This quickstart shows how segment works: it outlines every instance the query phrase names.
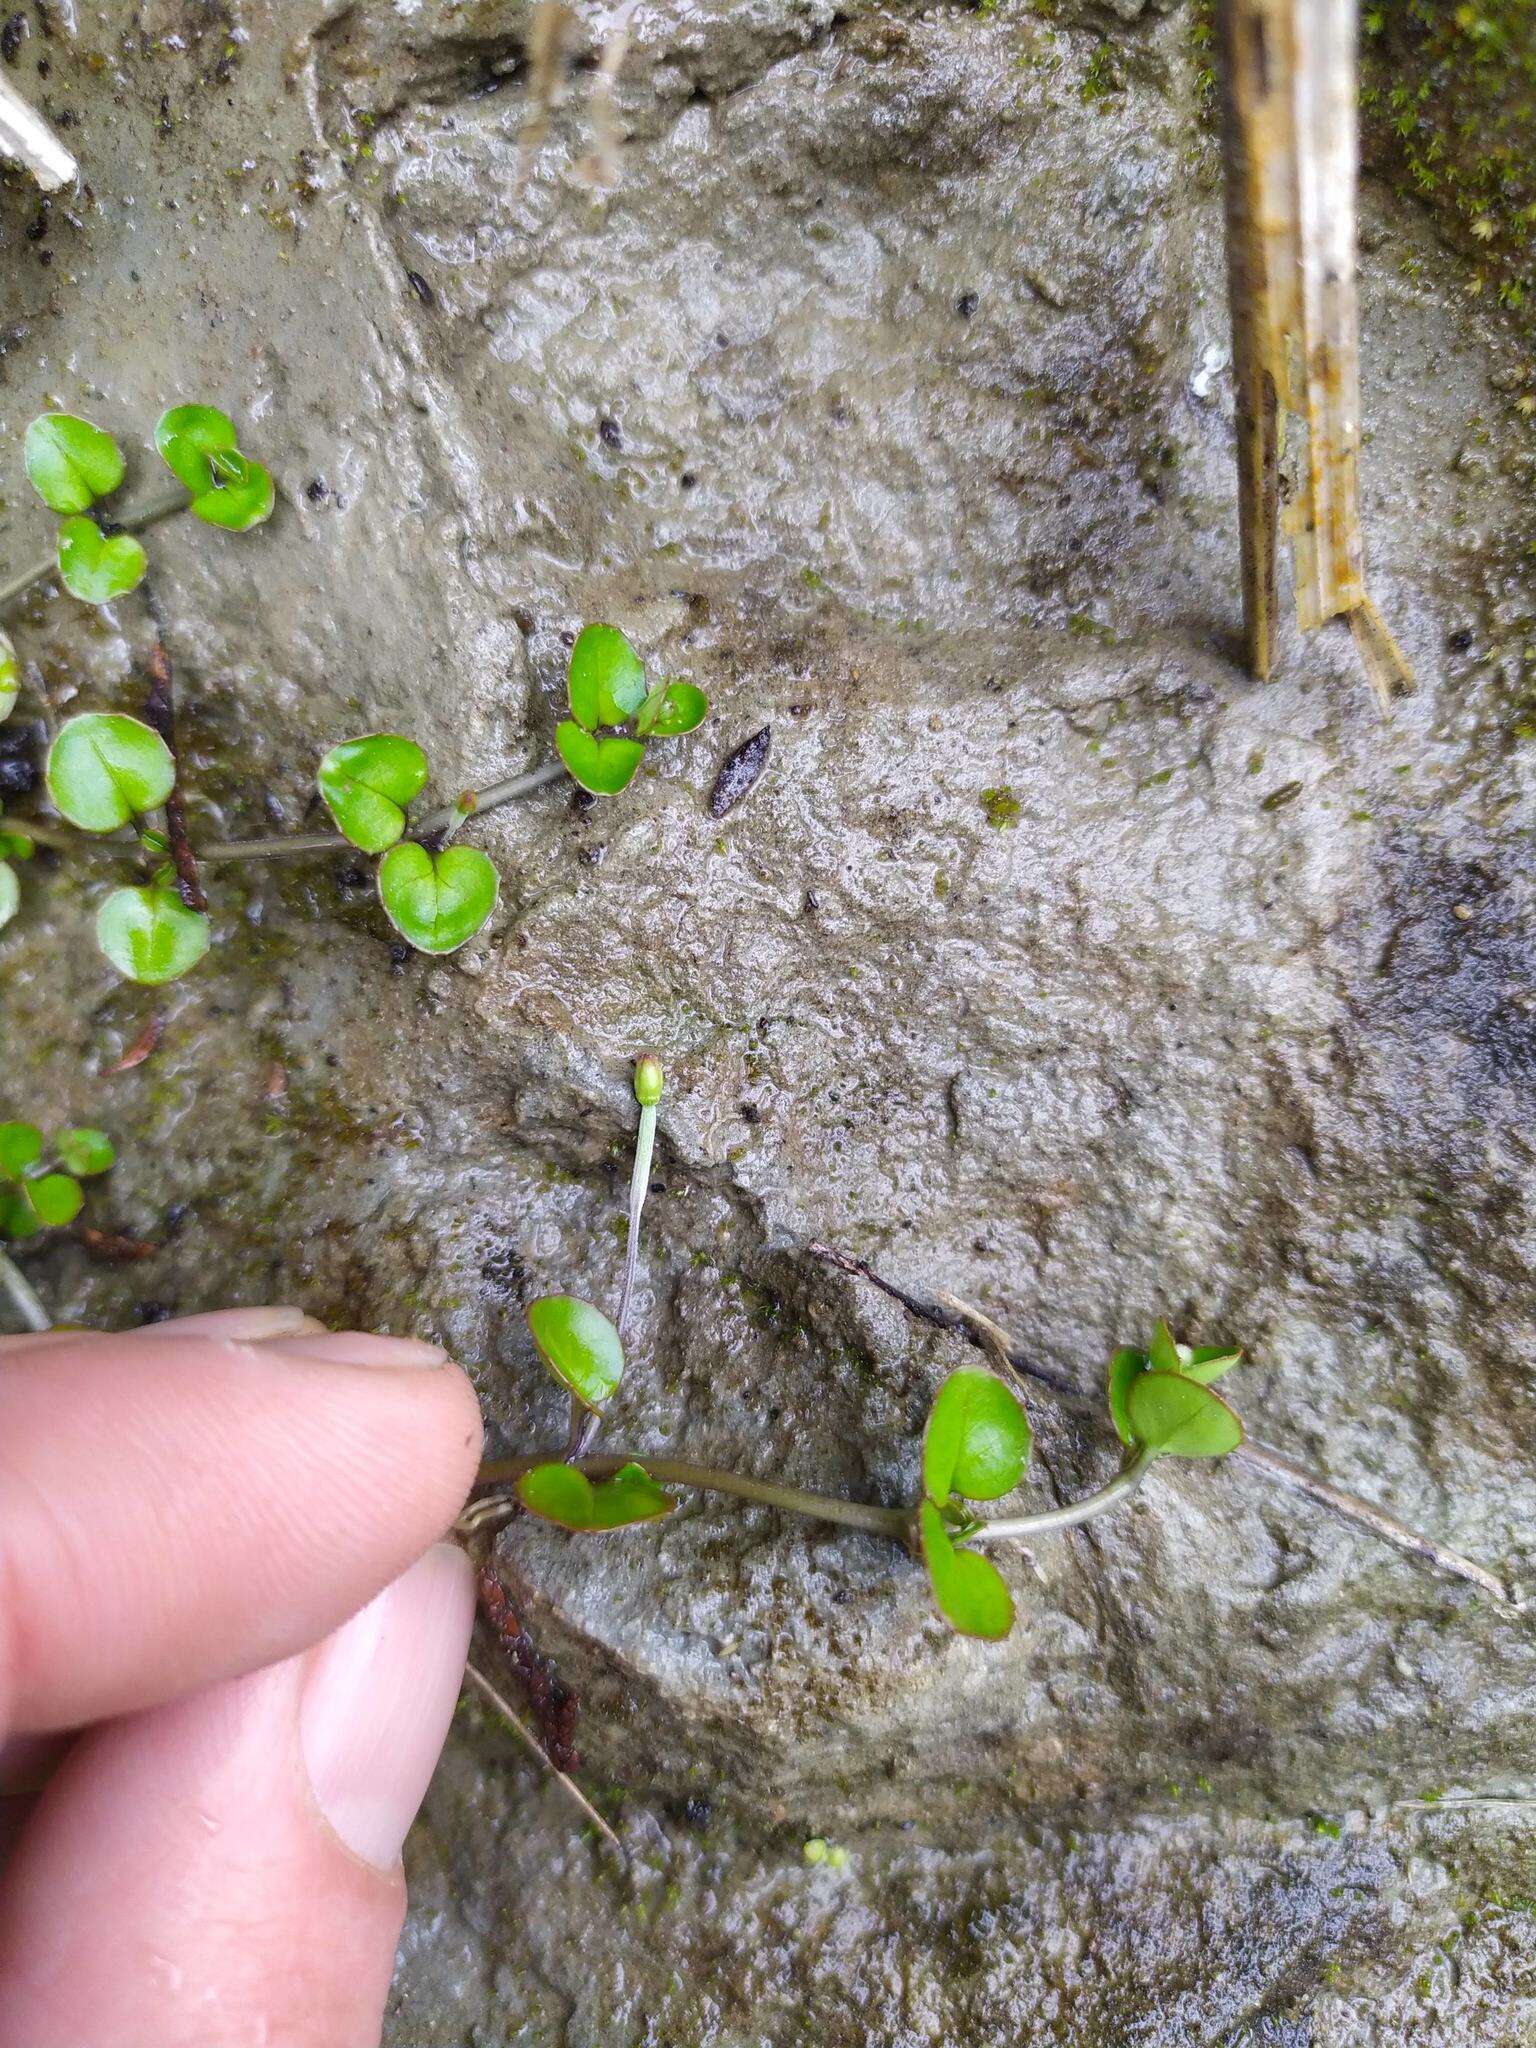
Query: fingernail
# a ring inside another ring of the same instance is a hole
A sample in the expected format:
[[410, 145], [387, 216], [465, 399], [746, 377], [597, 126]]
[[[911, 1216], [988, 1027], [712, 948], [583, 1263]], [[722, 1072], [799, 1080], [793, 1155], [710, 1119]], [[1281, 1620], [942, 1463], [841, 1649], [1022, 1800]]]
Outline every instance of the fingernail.
[[438, 1544], [314, 1653], [300, 1708], [300, 1747], [315, 1801], [332, 1830], [355, 1855], [380, 1869], [393, 1869], [435, 1768], [458, 1698], [474, 1609], [474, 1581], [468, 1556], [454, 1544]]
[[271, 1305], [200, 1313], [146, 1325], [124, 1334], [137, 1339], [152, 1341], [183, 1335], [211, 1336], [237, 1341], [256, 1342], [321, 1328], [298, 1307], [284, 1305]]
[[353, 1332], [344, 1332], [317, 1336], [303, 1336], [283, 1341], [279, 1347], [285, 1356], [308, 1359], [326, 1363], [373, 1367], [433, 1367], [445, 1362], [447, 1354], [440, 1346], [418, 1340]]

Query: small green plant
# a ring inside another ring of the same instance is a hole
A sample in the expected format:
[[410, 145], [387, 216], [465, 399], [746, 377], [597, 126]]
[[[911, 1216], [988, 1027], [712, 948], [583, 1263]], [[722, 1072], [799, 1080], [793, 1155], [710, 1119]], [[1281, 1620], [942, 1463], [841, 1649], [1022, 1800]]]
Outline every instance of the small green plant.
[[[105, 1133], [93, 1127], [73, 1126], [58, 1130], [49, 1146], [40, 1127], [25, 1121], [0, 1122], [0, 1238], [15, 1242], [29, 1240], [50, 1229], [68, 1227], [78, 1216], [85, 1200], [81, 1181], [107, 1172], [115, 1162], [114, 1147]], [[0, 1249], [0, 1282], [30, 1328], [41, 1331], [50, 1327], [51, 1318], [9, 1254]]]
[[[1146, 1351], [1123, 1348], [1114, 1355], [1107, 1384], [1110, 1415], [1124, 1451], [1118, 1472], [1099, 1490], [1064, 1507], [1010, 1517], [977, 1518], [972, 1503], [998, 1501], [1021, 1484], [1032, 1447], [1031, 1423], [1016, 1392], [997, 1371], [960, 1367], [940, 1384], [924, 1427], [919, 1498], [907, 1507], [851, 1502], [680, 1460], [589, 1455], [596, 1430], [623, 1381], [626, 1319], [663, 1079], [660, 1060], [648, 1053], [635, 1064], [634, 1086], [640, 1109], [624, 1278], [617, 1322], [591, 1303], [569, 1295], [540, 1297], [525, 1310], [535, 1348], [572, 1399], [575, 1424], [565, 1455], [491, 1460], [480, 1469], [481, 1487], [510, 1490], [523, 1511], [577, 1533], [606, 1532], [666, 1517], [677, 1505], [667, 1486], [692, 1486], [859, 1529], [896, 1541], [924, 1564], [936, 1609], [953, 1630], [985, 1641], [1001, 1640], [1014, 1626], [1014, 1601], [1004, 1577], [982, 1550], [997, 1543], [1028, 1542], [1090, 1520], [1130, 1499], [1160, 1457], [1219, 1458], [1244, 1441], [1239, 1418], [1208, 1385], [1240, 1360], [1232, 1347], [1198, 1350], [1177, 1343], [1161, 1320]], [[509, 1510], [493, 1491], [467, 1512], [466, 1532], [491, 1526]]]
[[[572, 716], [556, 730], [560, 762], [462, 795], [406, 837], [409, 810], [427, 783], [429, 763], [419, 744], [401, 734], [375, 733], [333, 745], [319, 762], [317, 789], [340, 835], [193, 845], [178, 777], [169, 663], [162, 646], [154, 649], [145, 718], [118, 711], [88, 713], [66, 720], [49, 751], [45, 780], [54, 808], [77, 831], [139, 849], [148, 878], [113, 890], [97, 909], [96, 934], [101, 953], [128, 979], [154, 987], [183, 976], [209, 951], [213, 930], [199, 864], [352, 848], [380, 858], [376, 887], [385, 916], [411, 948], [428, 955], [451, 954], [485, 927], [499, 900], [498, 871], [483, 851], [451, 843], [462, 826], [484, 809], [537, 790], [565, 771], [591, 794], [617, 794], [632, 780], [650, 740], [692, 732], [708, 714], [708, 699], [695, 685], [671, 678], [648, 684], [644, 665], [619, 628], [593, 624], [574, 643], [567, 685]], [[155, 429], [156, 448], [187, 495], [120, 520], [112, 533], [87, 514], [121, 485], [128, 466], [114, 439], [91, 421], [56, 412], [33, 421], [24, 440], [27, 473], [45, 504], [62, 515], [55, 561], [68, 589], [88, 602], [104, 603], [137, 587], [145, 572], [145, 552], [128, 530], [180, 510], [224, 529], [242, 531], [270, 517], [276, 496], [270, 472], [241, 452], [232, 421], [212, 407], [190, 403], [166, 410]], [[0, 928], [16, 916], [21, 893], [13, 862], [29, 857], [34, 833], [61, 842], [46, 820], [0, 819]], [[19, 695], [22, 674], [10, 641], [0, 634], [0, 720], [9, 714]], [[56, 566], [52, 560], [4, 585], [0, 601], [18, 595]]]
[[695, 730], [708, 713], [708, 699], [695, 685], [666, 678], [648, 686], [644, 667], [622, 632], [608, 624], [586, 625], [573, 647], [568, 676], [569, 719], [561, 722], [555, 736], [557, 751], [573, 779], [591, 794], [619, 794], [640, 768], [648, 739], [680, 735]]

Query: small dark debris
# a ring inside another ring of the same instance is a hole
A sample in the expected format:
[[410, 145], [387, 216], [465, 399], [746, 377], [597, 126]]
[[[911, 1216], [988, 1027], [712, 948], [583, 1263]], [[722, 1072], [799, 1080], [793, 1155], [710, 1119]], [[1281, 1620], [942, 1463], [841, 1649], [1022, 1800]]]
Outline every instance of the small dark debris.
[[133, 1263], [154, 1255], [161, 1248], [157, 1244], [121, 1233], [105, 1231], [87, 1225], [76, 1225], [75, 1236], [90, 1257], [106, 1263]]
[[1260, 807], [1263, 812], [1270, 813], [1275, 812], [1294, 801], [1302, 793], [1304, 785], [1301, 781], [1297, 780], [1279, 786], [1263, 798]]
[[408, 269], [406, 273], [407, 280], [418, 299], [425, 307], [434, 308], [437, 302], [432, 287], [421, 273]]
[[329, 488], [323, 478], [317, 477], [309, 482], [305, 488], [305, 495], [312, 504], [319, 505], [325, 503], [329, 496]]
[[711, 1817], [712, 1809], [711, 1802], [706, 1798], [694, 1794], [686, 1799], [683, 1810], [683, 1818], [688, 1825], [701, 1828], [707, 1825]]
[[527, 1291], [527, 1269], [514, 1247], [508, 1243], [499, 1246], [484, 1259], [480, 1269], [482, 1277], [489, 1288], [506, 1302], [521, 1304], [525, 1300]]
[[41, 731], [35, 723], [30, 721], [0, 729], [0, 798], [29, 795], [37, 786], [40, 778], [39, 758]]
[[400, 939], [390, 943], [389, 953], [392, 966], [396, 972], [402, 972], [410, 957], [411, 949], [408, 944]]
[[163, 1221], [166, 1237], [174, 1237], [179, 1233], [191, 1215], [191, 1205], [186, 1202], [174, 1202], [166, 1210]]
[[175, 1312], [171, 1306], [158, 1300], [140, 1300], [133, 1305], [133, 1312], [136, 1322], [141, 1326], [149, 1326], [169, 1320]]
[[1452, 630], [1448, 637], [1447, 645], [1451, 652], [1462, 654], [1469, 652], [1473, 645], [1473, 634], [1470, 629], [1463, 627]]
[[47, 234], [49, 229], [49, 216], [46, 206], [40, 206], [33, 220], [29, 222], [24, 231], [26, 239], [33, 242], [41, 241]]
[[761, 1113], [757, 1105], [749, 1101], [740, 1104], [739, 1111], [742, 1121], [752, 1127], [760, 1123]]
[[970, 319], [979, 306], [979, 295], [973, 290], [967, 290], [959, 295], [955, 302], [955, 310], [960, 318]]
[[681, 473], [679, 480], [679, 487], [683, 489], [691, 489], [695, 487], [698, 481], [696, 473], [690, 470], [686, 470]]
[[369, 874], [361, 865], [353, 864], [342, 869], [338, 876], [338, 885], [342, 891], [363, 889], [369, 885]]
[[30, 30], [25, 13], [18, 11], [10, 16], [0, 30], [0, 55], [8, 65], [14, 64], [21, 43]]
[[768, 760], [771, 744], [771, 725], [765, 725], [727, 757], [718, 774], [709, 802], [710, 815], [717, 819], [722, 818], [748, 795], [760, 777]]
[[605, 446], [616, 451], [622, 450], [624, 445], [623, 436], [618, 422], [605, 414], [599, 421], [599, 436]]

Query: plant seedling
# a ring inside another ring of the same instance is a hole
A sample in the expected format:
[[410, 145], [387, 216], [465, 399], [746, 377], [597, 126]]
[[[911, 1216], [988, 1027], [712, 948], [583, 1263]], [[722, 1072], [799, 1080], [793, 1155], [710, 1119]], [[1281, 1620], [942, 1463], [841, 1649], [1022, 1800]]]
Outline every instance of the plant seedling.
[[[1147, 1350], [1124, 1347], [1113, 1353], [1108, 1374], [1108, 1405], [1118, 1436], [1127, 1449], [1153, 1448], [1143, 1431], [1168, 1425], [1176, 1410], [1166, 1389], [1136, 1397], [1141, 1404], [1139, 1425], [1130, 1405], [1134, 1383], [1147, 1374], [1174, 1376], [1205, 1388], [1241, 1362], [1241, 1351], [1229, 1346], [1194, 1348], [1175, 1342], [1166, 1320], [1159, 1319]], [[1204, 1412], [1214, 1440], [1230, 1428], [1219, 1420], [1218, 1410], [1237, 1424], [1238, 1437], [1224, 1449], [1235, 1448], [1242, 1439], [1241, 1425], [1226, 1403], [1213, 1395], [1214, 1410], [1194, 1403], [1195, 1412]], [[1174, 1451], [1169, 1447], [1170, 1455], [1224, 1455], [1224, 1451]]]
[[429, 772], [426, 754], [415, 742], [396, 734], [377, 734], [339, 743], [324, 755], [316, 775], [320, 794], [338, 829], [353, 845], [370, 854], [384, 852], [401, 838], [406, 824], [406, 810], [424, 788]]
[[126, 464], [120, 448], [110, 435], [89, 421], [63, 412], [39, 416], [29, 424], [24, 437], [24, 463], [29, 480], [47, 507], [63, 515], [84, 513], [98, 499], [112, 492], [122, 482]]
[[537, 1516], [575, 1532], [604, 1531], [654, 1520], [673, 1512], [678, 1503], [654, 1482], [641, 1464], [631, 1461], [595, 1484], [572, 1465], [550, 1461], [535, 1468], [516, 1481], [516, 1492], [525, 1509]]
[[207, 952], [212, 929], [208, 916], [187, 908], [174, 886], [159, 879], [147, 885], [122, 887], [112, 892], [100, 906], [96, 927], [98, 945], [109, 961], [129, 980], [156, 987], [185, 975]]
[[[582, 630], [573, 648], [568, 675], [569, 719], [561, 722], [555, 734], [557, 752], [574, 780], [591, 794], [608, 795], [620, 793], [638, 773], [647, 738], [681, 734], [693, 730], [708, 713], [708, 699], [695, 685], [664, 680], [649, 688], [643, 664], [619, 628], [593, 623]], [[636, 736], [604, 730], [633, 724]]]
[[148, 561], [141, 543], [129, 533], [118, 533], [108, 537], [96, 522], [81, 514], [64, 519], [58, 531], [58, 560], [61, 577], [70, 593], [85, 603], [104, 604], [135, 589], [144, 576]]
[[572, 1296], [547, 1296], [528, 1304], [525, 1315], [536, 1346], [554, 1374], [584, 1407], [597, 1413], [618, 1387], [623, 1375], [623, 1353], [618, 1331], [608, 1317], [590, 1303]]
[[991, 1640], [1007, 1634], [1013, 1622], [1013, 1602], [1005, 1581], [990, 1561], [958, 1547], [953, 1532], [974, 1527], [958, 1499], [996, 1500], [1019, 1484], [1031, 1449], [1032, 1432], [1021, 1404], [1008, 1386], [994, 1374], [973, 1368], [952, 1372], [939, 1388], [924, 1431], [923, 1461], [924, 1500], [919, 1509], [920, 1545], [938, 1610], [957, 1631]]
[[168, 409], [156, 424], [155, 439], [158, 452], [191, 497], [190, 510], [199, 520], [233, 531], [245, 531], [269, 517], [275, 504], [275, 486], [268, 470], [241, 453], [233, 423], [218, 409], [194, 403]]
[[496, 908], [500, 880], [493, 862], [479, 849], [452, 845], [435, 854], [412, 840], [392, 846], [379, 864], [378, 893], [389, 920], [414, 949], [429, 954], [445, 954], [456, 950], [482, 929]]
[[144, 722], [122, 713], [89, 713], [67, 720], [50, 748], [45, 769], [48, 790], [60, 814], [82, 830], [97, 833], [111, 832], [164, 803], [175, 782], [175, 762], [163, 738]]
[[104, 1132], [88, 1127], [69, 1127], [56, 1133], [51, 1160], [46, 1154], [42, 1131], [28, 1122], [14, 1121], [0, 1124], [0, 1234], [13, 1240], [28, 1238], [46, 1228], [64, 1227], [75, 1219], [84, 1203], [80, 1180], [106, 1172], [114, 1162], [114, 1148]]

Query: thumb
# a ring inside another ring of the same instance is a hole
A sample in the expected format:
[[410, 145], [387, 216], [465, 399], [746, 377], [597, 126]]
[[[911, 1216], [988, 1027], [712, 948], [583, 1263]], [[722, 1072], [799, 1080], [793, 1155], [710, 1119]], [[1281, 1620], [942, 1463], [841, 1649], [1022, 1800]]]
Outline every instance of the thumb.
[[233, 2048], [264, 2039], [292, 2048], [376, 2048], [405, 1901], [399, 1851], [435, 1766], [456, 1702], [473, 1613], [473, 1573], [462, 1551], [440, 1544], [314, 1651], [94, 1731], [77, 1744], [39, 1802], [0, 1894], [0, 2048]]

